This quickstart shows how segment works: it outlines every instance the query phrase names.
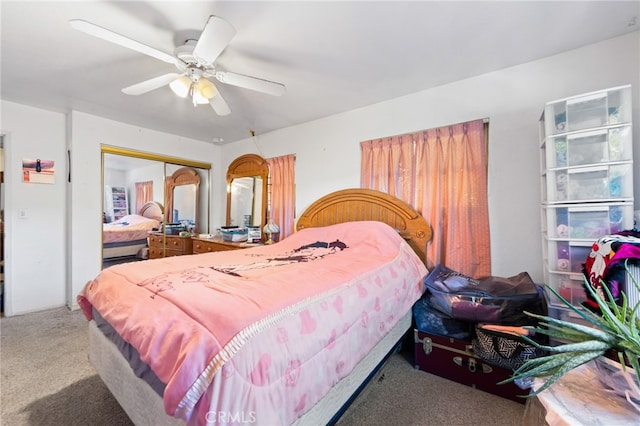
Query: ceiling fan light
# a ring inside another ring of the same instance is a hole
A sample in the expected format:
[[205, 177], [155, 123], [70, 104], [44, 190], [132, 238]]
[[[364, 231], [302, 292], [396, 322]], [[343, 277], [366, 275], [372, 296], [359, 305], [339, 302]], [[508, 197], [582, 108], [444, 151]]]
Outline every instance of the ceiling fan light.
[[215, 86], [211, 82], [204, 78], [200, 78], [198, 81], [198, 92], [203, 98], [210, 99], [214, 97], [217, 93]]
[[193, 93], [193, 101], [194, 105], [208, 104], [209, 102], [209, 100], [201, 95], [200, 91], [196, 90]]
[[183, 76], [171, 82], [170, 85], [171, 90], [179, 97], [186, 98], [189, 93], [189, 91], [191, 84], [191, 80], [187, 76]]

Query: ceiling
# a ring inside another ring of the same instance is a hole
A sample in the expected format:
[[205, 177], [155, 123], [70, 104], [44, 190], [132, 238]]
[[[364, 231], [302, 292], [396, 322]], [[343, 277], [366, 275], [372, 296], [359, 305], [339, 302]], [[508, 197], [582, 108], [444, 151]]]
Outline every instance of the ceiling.
[[[75, 110], [147, 128], [213, 143], [229, 143], [249, 137], [252, 130], [259, 134], [313, 120], [555, 54], [640, 29], [640, 2], [586, 1], [551, 2], [531, 1], [464, 2], [458, 1], [316, 1], [183, 1], [179, 2], [159, 1], [1, 1], [1, 98], [59, 112]], [[207, 105], [195, 107], [186, 99], [179, 98], [166, 86], [138, 96], [125, 95], [120, 89], [150, 78], [176, 71], [175, 66], [70, 28], [69, 19], [86, 20], [168, 53], [173, 53], [176, 36], [190, 29], [199, 33], [212, 13], [225, 19], [238, 31], [216, 62], [218, 68], [285, 84], [287, 93], [277, 97], [213, 81], [233, 112], [220, 117]]]

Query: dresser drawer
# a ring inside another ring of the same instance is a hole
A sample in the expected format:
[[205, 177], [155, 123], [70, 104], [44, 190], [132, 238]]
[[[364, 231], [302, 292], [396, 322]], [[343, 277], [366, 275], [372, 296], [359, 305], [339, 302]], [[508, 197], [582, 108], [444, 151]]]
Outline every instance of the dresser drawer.
[[192, 254], [190, 253], [186, 253], [182, 250], [175, 250], [167, 248], [165, 250], [164, 257], [168, 257], [179, 256], [186, 254]]
[[236, 250], [242, 247], [207, 241], [196, 240], [193, 244], [193, 251], [195, 254], [202, 253], [216, 252], [221, 251]]
[[163, 257], [163, 248], [160, 246], [149, 245], [149, 259], [155, 259]]
[[193, 252], [194, 254], [215, 252], [222, 251], [236, 250], [246, 248], [248, 247], [244, 244], [240, 243], [226, 242], [222, 241], [220, 237], [213, 239], [193, 238]]
[[153, 235], [153, 234], [148, 236], [148, 243], [150, 248], [153, 247], [162, 247], [163, 245], [163, 237], [160, 235]]
[[188, 237], [182, 237], [169, 235], [165, 236], [161, 234], [151, 234], [148, 236], [149, 252], [149, 258], [157, 258], [171, 256], [191, 254], [193, 253], [192, 246], [192, 240]]
[[165, 245], [167, 250], [173, 250], [184, 251], [185, 248], [187, 244], [188, 238], [174, 237], [167, 236]]

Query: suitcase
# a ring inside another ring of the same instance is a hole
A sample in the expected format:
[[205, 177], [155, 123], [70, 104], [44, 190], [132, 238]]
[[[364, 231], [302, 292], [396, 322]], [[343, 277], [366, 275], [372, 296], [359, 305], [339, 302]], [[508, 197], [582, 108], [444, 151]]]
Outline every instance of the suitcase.
[[512, 376], [513, 371], [489, 364], [474, 355], [471, 341], [460, 340], [424, 332], [414, 329], [414, 367], [439, 376], [486, 392], [524, 404], [526, 400], [525, 396], [529, 394], [529, 389], [523, 389], [512, 382], [500, 385], [496, 384]]

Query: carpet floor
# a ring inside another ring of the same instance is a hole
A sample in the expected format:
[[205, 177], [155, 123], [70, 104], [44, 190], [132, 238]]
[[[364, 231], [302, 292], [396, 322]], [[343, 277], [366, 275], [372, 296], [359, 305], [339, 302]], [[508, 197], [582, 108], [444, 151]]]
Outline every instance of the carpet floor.
[[[87, 358], [88, 347], [87, 324], [80, 311], [70, 311], [66, 308], [58, 308], [36, 313], [0, 319], [0, 424], [13, 426], [32, 425], [96, 426], [107, 425], [111, 426], [128, 425], [132, 423], [97, 375]], [[371, 425], [498, 425], [505, 426], [521, 424], [525, 406], [412, 368], [411, 354], [405, 350], [393, 355], [353, 403], [338, 422], [338, 426]]]

